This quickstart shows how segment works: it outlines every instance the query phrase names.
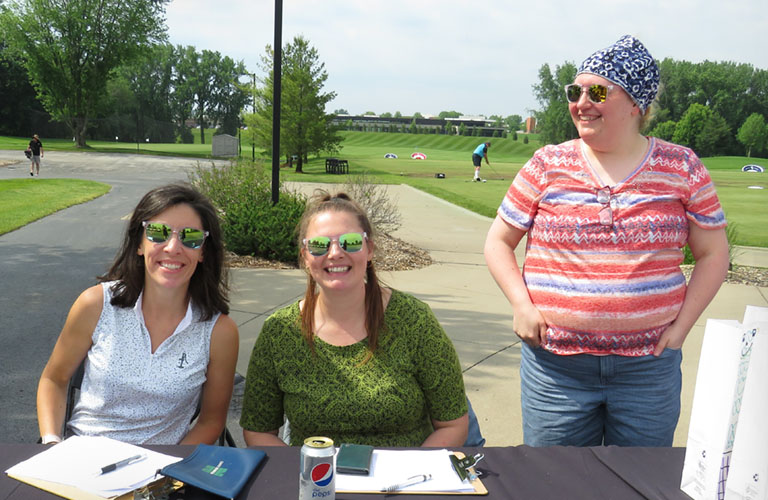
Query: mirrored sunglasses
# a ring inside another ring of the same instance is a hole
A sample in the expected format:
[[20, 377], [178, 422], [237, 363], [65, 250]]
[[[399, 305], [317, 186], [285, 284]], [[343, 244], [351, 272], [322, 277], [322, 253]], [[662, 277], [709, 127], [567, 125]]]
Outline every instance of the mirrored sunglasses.
[[362, 249], [364, 241], [367, 237], [367, 232], [361, 233], [354, 232], [341, 235], [337, 240], [326, 236], [318, 236], [311, 238], [307, 238], [303, 239], [303, 243], [311, 255], [316, 256], [323, 256], [329, 252], [331, 245], [334, 241], [338, 243], [341, 249], [348, 253], [354, 253], [358, 252]]
[[176, 234], [182, 244], [186, 247], [193, 249], [197, 249], [201, 247], [205, 239], [209, 235], [209, 231], [188, 227], [176, 230], [163, 223], [144, 221], [142, 223], [145, 229], [145, 236], [150, 242], [157, 243], [163, 243]]
[[574, 103], [578, 102], [583, 92], [587, 92], [587, 95], [590, 101], [594, 103], [604, 103], [610, 90], [614, 88], [613, 84], [608, 86], [597, 84], [590, 85], [585, 87], [579, 84], [574, 84], [565, 85], [566, 97], [569, 102]]

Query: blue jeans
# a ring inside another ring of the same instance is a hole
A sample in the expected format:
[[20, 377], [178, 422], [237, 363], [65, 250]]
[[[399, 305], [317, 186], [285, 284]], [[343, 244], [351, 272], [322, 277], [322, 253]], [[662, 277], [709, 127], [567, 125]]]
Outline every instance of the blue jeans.
[[613, 355], [595, 356], [586, 354], [572, 355], [559, 355], [523, 344], [520, 371], [524, 443], [531, 446], [591, 446], [608, 445], [631, 446], [671, 446], [680, 411], [681, 369], [682, 354], [680, 350], [666, 349], [658, 359], [653, 356], [629, 357]]

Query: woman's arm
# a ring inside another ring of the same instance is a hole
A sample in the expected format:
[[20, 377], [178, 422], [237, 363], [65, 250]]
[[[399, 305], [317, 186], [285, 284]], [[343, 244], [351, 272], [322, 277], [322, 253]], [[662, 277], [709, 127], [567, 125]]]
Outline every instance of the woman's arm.
[[67, 387], [70, 379], [84, 359], [92, 343], [92, 335], [102, 311], [103, 305], [103, 292], [101, 284], [86, 290], [78, 297], [70, 310], [65, 323], [39, 381], [37, 393], [37, 411], [38, 423], [41, 437], [51, 435], [60, 437], [64, 423], [66, 409]]
[[243, 429], [243, 435], [247, 446], [287, 446], [287, 444], [278, 437], [279, 429], [268, 432], [256, 432]]
[[493, 221], [487, 236], [484, 249], [484, 254], [490, 273], [512, 306], [514, 315], [513, 320], [513, 330], [523, 341], [533, 347], [539, 346], [546, 338], [547, 325], [541, 314], [531, 301], [528, 290], [521, 273], [514, 253], [525, 232], [509, 224], [498, 216]]
[[197, 444], [202, 443], [211, 444], [215, 443], [225, 426], [233, 389], [235, 369], [237, 361], [239, 345], [239, 337], [236, 323], [228, 315], [221, 315], [214, 326], [211, 336], [210, 358], [206, 375], [206, 381], [203, 386], [201, 409], [198, 419], [180, 444]]
[[457, 419], [445, 421], [432, 420], [434, 430], [421, 445], [424, 447], [450, 447], [463, 446], [466, 440], [468, 432], [468, 414], [465, 414]]
[[729, 250], [725, 229], [704, 229], [691, 222], [689, 226], [689, 234], [688, 243], [695, 260], [695, 264], [691, 274], [682, 306], [676, 318], [662, 334], [653, 354], [659, 357], [665, 348], [680, 349], [684, 342], [690, 330], [717, 292], [726, 277], [729, 265]]

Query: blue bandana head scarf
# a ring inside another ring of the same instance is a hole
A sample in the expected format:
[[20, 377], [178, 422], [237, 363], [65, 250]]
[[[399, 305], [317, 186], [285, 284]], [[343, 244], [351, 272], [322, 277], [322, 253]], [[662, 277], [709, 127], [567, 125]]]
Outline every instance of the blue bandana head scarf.
[[631, 35], [625, 35], [614, 44], [593, 54], [583, 61], [578, 70], [577, 75], [585, 73], [601, 76], [624, 89], [644, 114], [659, 91], [659, 69], [652, 56], [641, 42]]

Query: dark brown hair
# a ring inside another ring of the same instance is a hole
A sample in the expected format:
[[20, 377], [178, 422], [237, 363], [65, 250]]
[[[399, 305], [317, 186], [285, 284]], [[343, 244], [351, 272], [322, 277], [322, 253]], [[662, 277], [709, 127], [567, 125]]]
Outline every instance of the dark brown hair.
[[203, 230], [209, 233], [202, 247], [203, 259], [197, 266], [189, 284], [189, 295], [196, 306], [202, 310], [201, 321], [208, 321], [217, 311], [228, 315], [228, 274], [224, 266], [224, 249], [219, 221], [214, 207], [208, 199], [189, 184], [179, 183], [158, 187], [145, 194], [133, 211], [120, 248], [109, 270], [104, 275], [97, 277], [101, 282], [117, 280], [112, 287], [113, 297], [110, 304], [121, 307], [133, 307], [143, 289], [145, 277], [144, 258], [137, 253], [144, 236], [143, 221], [148, 221], [162, 212], [177, 205], [184, 204], [189, 205], [199, 216], [203, 225]]
[[[346, 194], [342, 192], [332, 195], [322, 190], [316, 190], [315, 194], [310, 200], [299, 223], [298, 229], [299, 261], [300, 266], [304, 267], [303, 250], [303, 241], [306, 237], [308, 226], [317, 215], [327, 212], [346, 212], [356, 217], [363, 231], [367, 233], [368, 241], [373, 242], [374, 233], [372, 225], [365, 211]], [[363, 364], [372, 358], [377, 347], [379, 334], [384, 328], [384, 307], [382, 297], [381, 284], [376, 274], [375, 267], [372, 260], [367, 263], [365, 290], [365, 324], [368, 341], [368, 356], [363, 360]], [[303, 308], [301, 312], [301, 330], [305, 339], [314, 352], [314, 311], [318, 296], [317, 285], [311, 273], [307, 272], [308, 279]]]

